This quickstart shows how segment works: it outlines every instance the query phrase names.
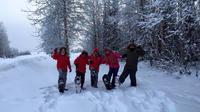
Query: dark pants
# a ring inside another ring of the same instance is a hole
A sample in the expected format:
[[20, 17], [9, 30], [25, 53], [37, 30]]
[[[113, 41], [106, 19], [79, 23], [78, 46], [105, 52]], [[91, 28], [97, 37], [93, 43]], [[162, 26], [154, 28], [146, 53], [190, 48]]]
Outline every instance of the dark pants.
[[137, 70], [133, 70], [125, 67], [120, 77], [119, 76], [119, 81], [120, 83], [124, 83], [125, 80], [128, 76], [129, 74], [131, 82], [131, 86], [137, 86], [136, 78], [136, 74]]
[[115, 83], [116, 77], [118, 73], [119, 68], [110, 68], [108, 74], [108, 76], [110, 82], [112, 77], [112, 80], [111, 85], [113, 89], [115, 87]]
[[91, 86], [97, 88], [98, 80], [98, 72], [94, 69], [92, 69], [90, 70], [91, 74]]
[[78, 71], [76, 72], [76, 76], [81, 77], [81, 87], [82, 89], [85, 81], [85, 73], [82, 73]]
[[59, 72], [58, 85], [61, 83], [64, 83], [64, 87], [66, 85], [67, 75], [67, 71], [64, 71], [60, 69], [57, 71]]

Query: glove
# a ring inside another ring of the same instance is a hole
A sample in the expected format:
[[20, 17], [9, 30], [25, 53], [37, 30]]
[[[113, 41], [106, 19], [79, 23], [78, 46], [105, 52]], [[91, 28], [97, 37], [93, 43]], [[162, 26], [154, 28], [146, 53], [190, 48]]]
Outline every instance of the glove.
[[94, 62], [90, 60], [89, 63], [90, 64], [92, 64]]
[[137, 54], [140, 56], [144, 56], [145, 55], [145, 51], [143, 50], [141, 46], [138, 46], [136, 50]]

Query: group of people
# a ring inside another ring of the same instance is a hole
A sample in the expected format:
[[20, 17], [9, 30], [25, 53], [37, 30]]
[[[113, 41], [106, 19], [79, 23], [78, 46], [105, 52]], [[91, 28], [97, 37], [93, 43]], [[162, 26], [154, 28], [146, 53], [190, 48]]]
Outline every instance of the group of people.
[[[108, 75], [109, 79], [112, 89], [116, 88], [115, 87], [116, 77], [118, 73], [120, 67], [120, 63], [119, 65], [120, 58], [124, 58], [126, 59], [126, 63], [123, 71], [119, 78], [118, 82], [121, 84], [124, 82], [128, 75], [130, 76], [131, 84], [131, 86], [137, 86], [136, 79], [137, 66], [138, 62], [138, 58], [144, 55], [144, 51], [141, 46], [137, 46], [133, 43], [132, 43], [130, 44], [129, 44], [124, 54], [122, 56], [121, 54], [108, 48], [104, 49], [104, 57], [102, 57], [98, 48], [95, 48], [91, 54], [89, 55], [87, 51], [84, 50], [79, 56], [75, 59], [74, 64], [76, 67], [76, 76], [82, 77], [81, 78], [81, 90], [85, 90], [84, 86], [86, 70], [86, 66], [89, 65], [90, 72], [91, 78], [91, 86], [95, 88], [98, 88], [98, 75], [101, 63], [102, 64], [107, 64], [109, 67], [109, 71], [107, 75]], [[57, 60], [57, 69], [59, 73], [58, 84], [60, 80], [60, 79], [64, 79], [65, 86], [66, 82], [68, 70], [70, 73], [72, 70], [69, 57], [65, 47], [63, 47], [59, 49], [57, 48], [53, 50], [52, 57], [53, 59]]]

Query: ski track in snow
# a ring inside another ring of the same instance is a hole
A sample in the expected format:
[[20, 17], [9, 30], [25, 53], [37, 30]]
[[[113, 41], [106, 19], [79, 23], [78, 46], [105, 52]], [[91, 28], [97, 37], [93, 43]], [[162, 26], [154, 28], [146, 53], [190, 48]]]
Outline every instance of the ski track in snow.
[[[129, 87], [129, 79], [119, 88], [111, 91], [107, 91], [104, 86], [101, 80], [102, 74], [107, 73], [108, 67], [102, 64], [99, 76], [99, 88], [97, 89], [90, 87], [90, 82], [89, 71], [87, 71], [86, 76], [86, 81], [85, 86], [88, 89], [79, 94], [76, 94], [74, 85], [73, 80], [74, 82], [75, 72], [73, 72], [68, 74], [67, 85], [68, 90], [64, 94], [60, 94], [57, 89], [57, 79], [56, 62], [54, 61], [48, 56], [44, 54], [37, 54], [39, 55], [24, 56], [12, 59], [0, 60], [0, 112], [61, 112], [65, 111], [72, 112], [190, 112], [199, 112], [200, 108], [200, 90], [198, 90], [200, 86], [199, 79], [192, 78], [188, 77], [184, 77], [178, 80], [172, 76], [166, 75], [161, 71], [151, 69], [148, 65], [143, 63], [139, 64], [138, 79], [138, 88], [133, 88]], [[74, 59], [78, 54], [72, 54], [71, 59], [71, 64]], [[124, 63], [121, 63], [122, 67], [120, 68], [119, 73], [122, 72]], [[194, 82], [196, 86], [190, 86], [193, 85]], [[75, 66], [72, 66], [74, 71]]]

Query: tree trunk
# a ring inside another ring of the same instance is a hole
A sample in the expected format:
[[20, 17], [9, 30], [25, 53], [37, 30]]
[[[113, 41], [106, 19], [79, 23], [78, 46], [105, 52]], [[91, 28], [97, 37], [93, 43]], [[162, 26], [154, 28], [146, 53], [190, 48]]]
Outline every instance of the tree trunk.
[[69, 52], [69, 47], [68, 36], [67, 23], [67, 17], [66, 6], [66, 2], [67, 1], [63, 0], [63, 16], [64, 28], [64, 32], [65, 46], [66, 47], [68, 54]]

